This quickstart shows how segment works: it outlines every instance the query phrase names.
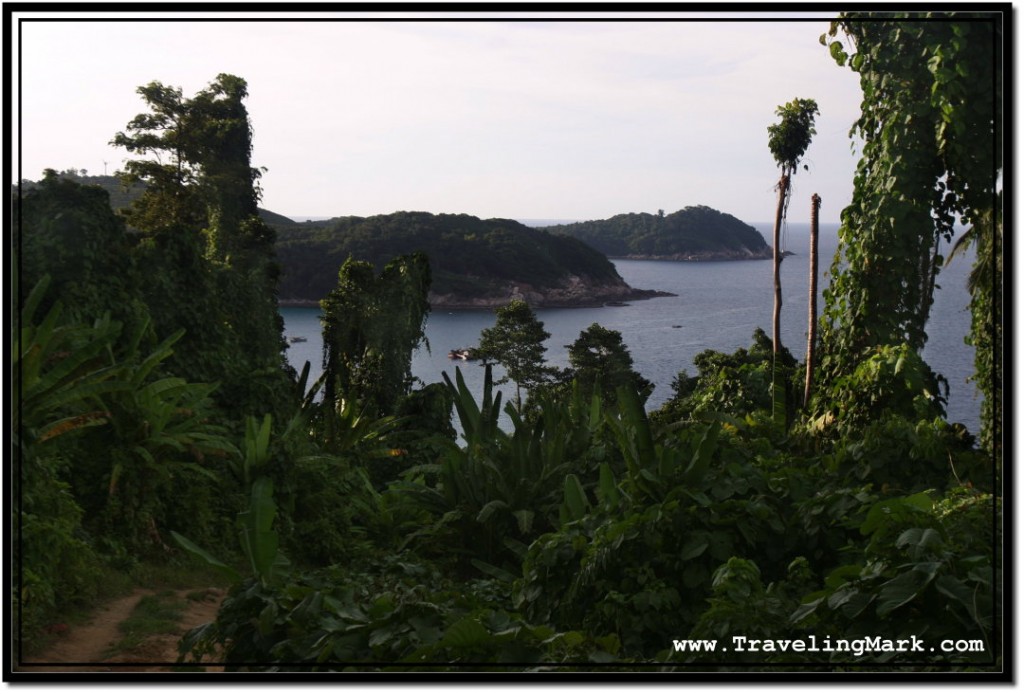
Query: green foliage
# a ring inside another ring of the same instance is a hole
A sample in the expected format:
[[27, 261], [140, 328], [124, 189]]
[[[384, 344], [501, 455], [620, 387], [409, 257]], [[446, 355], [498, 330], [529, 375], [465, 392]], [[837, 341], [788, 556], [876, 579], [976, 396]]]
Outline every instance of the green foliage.
[[116, 320], [135, 326], [148, 314], [142, 300], [141, 279], [130, 253], [132, 244], [125, 230], [123, 221], [112, 212], [107, 195], [98, 187], [81, 185], [48, 169], [39, 183], [14, 200], [19, 236], [19, 286], [30, 289], [46, 274], [50, 277], [50, 289], [40, 308], [44, 313], [59, 297], [68, 311], [85, 322], [91, 322], [108, 313]]
[[285, 420], [289, 412], [287, 378], [281, 318], [276, 314], [276, 265], [273, 259], [274, 232], [258, 217], [258, 170], [250, 166], [251, 130], [243, 101], [248, 94], [244, 79], [222, 73], [210, 86], [190, 99], [183, 98], [181, 90], [155, 82], [138, 89], [149, 110], [135, 117], [111, 143], [143, 157], [127, 160], [123, 176], [124, 184], [143, 188], [124, 217], [137, 232], [133, 254], [136, 266], [145, 270], [147, 280], [142, 286], [157, 335], [166, 335], [183, 328], [186, 334], [170, 366], [201, 381], [221, 381], [217, 403], [240, 420], [246, 412], [268, 411]]
[[615, 658], [618, 642], [614, 636], [596, 637], [578, 632], [559, 632], [546, 625], [532, 625], [508, 609], [498, 596], [502, 587], [493, 581], [454, 582], [433, 566], [404, 557], [394, 557], [353, 568], [333, 567], [298, 577], [281, 587], [269, 587], [250, 581], [232, 590], [215, 622], [193, 630], [181, 642], [181, 659], [196, 658], [219, 647], [229, 670], [281, 669], [272, 663], [288, 663], [288, 668], [303, 671], [334, 671], [347, 669], [424, 672], [424, 665], [446, 670], [464, 663], [492, 663], [495, 671], [509, 668], [502, 663], [606, 662]]
[[[247, 421], [245, 446], [245, 456], [239, 468], [243, 473], [249, 497], [247, 507], [237, 514], [235, 524], [242, 553], [248, 562], [251, 576], [255, 577], [264, 586], [274, 582], [280, 568], [288, 565], [288, 561], [279, 551], [279, 537], [274, 525], [278, 509], [274, 496], [274, 482], [264, 474], [267, 466], [271, 421], [268, 415], [261, 425], [256, 425], [254, 420]], [[241, 575], [231, 567], [216, 558], [183, 535], [172, 531], [173, 537], [181, 547], [223, 574], [226, 578], [236, 585], [241, 579]], [[249, 482], [249, 478], [254, 473], [261, 475]]]
[[552, 369], [544, 364], [545, 341], [550, 335], [525, 301], [515, 300], [495, 310], [497, 318], [494, 327], [481, 330], [480, 343], [475, 353], [486, 362], [492, 360], [503, 366], [507, 375], [497, 383], [516, 382], [517, 404], [521, 410], [522, 402], [521, 390], [525, 389], [529, 393], [553, 379]]
[[866, 540], [859, 562], [835, 568], [826, 578], [823, 589], [805, 596], [803, 603], [791, 616], [791, 623], [812, 628], [818, 633], [842, 634], [852, 639], [884, 633], [887, 638], [903, 639], [926, 634], [928, 642], [936, 644], [945, 638], [956, 640], [979, 639], [985, 647], [979, 652], [952, 653], [936, 650], [922, 653], [886, 653], [865, 655], [866, 662], [932, 661], [947, 666], [952, 663], [991, 662], [1001, 650], [1000, 633], [993, 622], [994, 608], [1000, 599], [1001, 584], [992, 582], [1001, 575], [993, 570], [993, 497], [960, 487], [936, 502], [926, 493], [881, 500], [872, 507], [859, 530]]
[[129, 122], [126, 132], [119, 132], [111, 143], [133, 154], [155, 155], [155, 159], [130, 159], [125, 162], [125, 184], [143, 182], [147, 185], [140, 198], [135, 201], [128, 216], [129, 223], [142, 231], [156, 232], [182, 226], [197, 230], [206, 227], [211, 257], [222, 260], [247, 245], [241, 232], [244, 220], [256, 215], [259, 192], [255, 185], [261, 171], [250, 166], [251, 131], [246, 110], [242, 102], [247, 97], [247, 86], [243, 78], [221, 73], [214, 82], [191, 99], [184, 99], [180, 89], [153, 82], [137, 90], [150, 109]]
[[618, 215], [606, 220], [586, 221], [546, 228], [551, 232], [581, 240], [607, 256], [618, 257], [630, 256], [688, 258], [727, 257], [769, 257], [770, 250], [760, 232], [732, 216], [704, 206], [692, 206], [667, 215], [662, 212], [658, 215], [635, 213]]
[[573, 275], [597, 284], [622, 282], [613, 264], [596, 251], [579, 241], [525, 226], [512, 220], [498, 219], [483, 220], [464, 214], [432, 214], [421, 212], [398, 212], [369, 218], [347, 217], [295, 225], [278, 226], [277, 254], [283, 269], [280, 290], [281, 297], [286, 300], [319, 301], [335, 287], [337, 269], [347, 258], [370, 263], [379, 272], [396, 256], [420, 252], [429, 256], [433, 293], [451, 303], [479, 298], [508, 297], [513, 286], [543, 290], [562, 286]]
[[598, 393], [605, 402], [613, 402], [618, 387], [626, 387], [641, 394], [643, 401], [653, 392], [654, 385], [633, 369], [633, 360], [622, 340], [621, 332], [606, 329], [595, 322], [582, 332], [573, 345], [567, 345], [571, 377], [584, 386], [584, 395], [588, 396], [592, 393]]
[[981, 411], [981, 427], [977, 437], [981, 446], [992, 453], [1000, 466], [1002, 454], [1002, 418], [1003, 308], [1002, 301], [1003, 271], [1003, 235], [1000, 192], [995, 209], [982, 214], [972, 227], [959, 239], [950, 254], [949, 261], [970, 244], [974, 244], [976, 253], [974, 265], [968, 279], [968, 288], [970, 292], [971, 332], [965, 339], [966, 343], [974, 347], [974, 383], [983, 396]]
[[847, 438], [890, 412], [914, 421], [935, 419], [944, 413], [944, 398], [940, 390], [940, 381], [919, 355], [907, 343], [893, 346], [886, 345], [873, 349], [865, 359], [854, 367], [851, 372], [832, 381], [824, 391], [823, 402], [830, 403], [831, 409], [817, 417], [810, 425], [815, 434], [828, 435], [832, 429]]
[[[1000, 22], [993, 14], [900, 13], [891, 14], [844, 13], [823, 39], [840, 65], [846, 64], [860, 75], [864, 96], [861, 116], [851, 132], [863, 139], [851, 205], [843, 211], [839, 250], [833, 265], [822, 325], [823, 371], [829, 380], [850, 373], [872, 347], [905, 343], [919, 351], [924, 345], [935, 280], [941, 263], [940, 242], [951, 240], [956, 220], [969, 224], [994, 208], [1000, 160], [1002, 71], [998, 53], [1002, 45]], [[848, 54], [836, 37], [841, 30], [852, 40], [857, 52]]]
[[426, 552], [441, 550], [449, 554], [455, 546], [461, 572], [468, 572], [474, 558], [500, 568], [516, 569], [521, 547], [543, 532], [557, 526], [563, 481], [584, 455], [589, 445], [588, 431], [574, 425], [565, 404], [542, 397], [535, 417], [526, 422], [514, 408], [505, 406], [514, 428], [510, 435], [498, 428], [500, 393], [492, 401], [490, 367], [486, 369], [483, 407], [477, 407], [458, 369], [454, 386], [445, 375], [460, 417], [467, 445], [463, 448], [452, 445], [443, 454], [438, 465], [422, 467], [419, 478], [397, 487], [410, 502], [428, 513], [433, 522], [414, 533], [406, 541]]
[[[392, 414], [400, 398], [408, 393], [412, 383], [411, 366], [412, 352], [423, 339], [424, 326], [429, 310], [427, 295], [431, 280], [430, 267], [425, 255], [419, 253], [393, 259], [377, 277], [372, 265], [366, 262], [347, 259], [338, 271], [337, 287], [321, 301], [324, 344], [324, 401], [328, 408], [337, 408], [342, 400], [357, 400], [377, 416]], [[333, 419], [328, 416], [325, 420], [325, 435], [329, 442], [335, 436]]]
[[795, 173], [800, 160], [805, 153], [816, 131], [814, 127], [814, 116], [820, 112], [814, 99], [796, 99], [776, 109], [776, 115], [780, 117], [780, 122], [769, 126], [769, 148], [784, 177]]
[[543, 535], [531, 545], [523, 563], [523, 576], [515, 585], [515, 604], [529, 620], [549, 622], [559, 629], [579, 629], [593, 633], [612, 632], [621, 636], [624, 657], [642, 659], [665, 649], [666, 634], [679, 633], [704, 611], [703, 599], [710, 587], [714, 569], [723, 561], [754, 546], [773, 565], [782, 560], [785, 528], [775, 492], [770, 491], [767, 477], [739, 450], [721, 445], [722, 425], [716, 422], [687, 428], [652, 427], [635, 396], [621, 390], [618, 411], [605, 413], [626, 465], [618, 484], [609, 466], [601, 466], [594, 503], [584, 502], [576, 484], [567, 484], [565, 523], [555, 532]]
[[[707, 413], [717, 412], [741, 418], [760, 412], [773, 412], [773, 370], [772, 343], [762, 329], [756, 329], [753, 334], [751, 347], [738, 349], [731, 356], [711, 349], [701, 352], [693, 359], [699, 373], [692, 378], [683, 370], [672, 383], [674, 394], [653, 416], [655, 420], [666, 422], [691, 420]], [[787, 349], [783, 348], [777, 361], [779, 370], [783, 376], [782, 382], [789, 391], [787, 417], [791, 419], [794, 415], [791, 404], [796, 401], [799, 373], [796, 361]]]
[[[788, 565], [785, 579], [764, 585], [760, 569], [754, 561], [732, 556], [715, 570], [712, 580], [712, 592], [707, 601], [708, 607], [700, 617], [689, 635], [690, 639], [716, 639], [723, 643], [729, 643], [733, 637], [739, 635], [749, 639], [785, 639], [803, 635], [796, 629], [786, 626], [790, 615], [799, 604], [800, 591], [808, 589], [813, 582], [810, 567], [805, 557], [797, 557]], [[764, 654], [731, 650], [711, 653], [670, 654], [669, 658], [705, 662], [764, 662]], [[780, 657], [774, 654], [768, 658], [774, 662], [805, 662], [805, 653], [791, 653]]]

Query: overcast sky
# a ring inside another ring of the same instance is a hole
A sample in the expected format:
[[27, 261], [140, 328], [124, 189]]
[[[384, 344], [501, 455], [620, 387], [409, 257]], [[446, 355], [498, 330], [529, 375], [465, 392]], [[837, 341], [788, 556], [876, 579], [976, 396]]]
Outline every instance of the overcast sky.
[[[135, 14], [139, 21], [94, 21], [112, 15], [86, 14], [80, 20], [20, 22], [20, 66], [20, 148], [12, 175], [37, 180], [44, 168], [86, 168], [91, 175], [118, 170], [127, 154], [107, 144], [145, 106], [135, 89], [153, 80], [181, 88], [190, 97], [224, 72], [243, 77], [249, 84], [247, 106], [254, 131], [253, 166], [265, 167], [262, 206], [288, 216], [374, 215], [406, 210], [471, 214], [479, 217], [597, 219], [625, 212], [671, 212], [690, 205], [707, 205], [751, 223], [773, 219], [778, 170], [768, 149], [767, 127], [778, 120], [774, 109], [798, 96], [818, 101], [817, 132], [796, 178], [790, 221], [807, 221], [812, 193], [823, 197], [822, 222], [836, 221], [850, 199], [856, 156], [847, 133], [859, 113], [860, 92], [856, 75], [833, 62], [817, 38], [828, 29], [829, 15], [787, 15], [794, 21], [767, 21], [764, 15], [724, 14], [730, 21], [699, 19], [697, 14], [613, 15], [651, 21], [488, 21], [436, 14], [405, 15], [404, 21], [276, 21], [270, 22], [206, 21], [218, 15], [183, 15], [191, 21], [168, 21], [155, 14]], [[294, 12], [274, 18], [310, 19]], [[578, 20], [595, 15], [561, 15]]]

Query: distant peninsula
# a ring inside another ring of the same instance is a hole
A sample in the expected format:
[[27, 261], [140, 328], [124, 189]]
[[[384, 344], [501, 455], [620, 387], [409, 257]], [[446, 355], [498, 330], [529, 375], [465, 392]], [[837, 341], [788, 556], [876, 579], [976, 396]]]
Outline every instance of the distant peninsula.
[[670, 295], [665, 292], [632, 288], [624, 281], [608, 258], [579, 240], [530, 227], [509, 219], [481, 219], [465, 214], [433, 214], [425, 212], [399, 212], [368, 217], [340, 217], [322, 221], [284, 222], [264, 214], [264, 218], [277, 232], [276, 252], [282, 270], [279, 285], [280, 305], [314, 305], [336, 285], [338, 268], [349, 257], [370, 262], [380, 269], [395, 256], [420, 251], [429, 256], [433, 278], [429, 301], [434, 308], [494, 308], [519, 297], [536, 307], [591, 307]]
[[705, 206], [692, 206], [667, 215], [642, 213], [620, 214], [605, 220], [587, 221], [543, 228], [555, 234], [579, 239], [611, 258], [696, 261], [758, 259], [772, 258], [771, 248], [757, 229], [730, 215]]

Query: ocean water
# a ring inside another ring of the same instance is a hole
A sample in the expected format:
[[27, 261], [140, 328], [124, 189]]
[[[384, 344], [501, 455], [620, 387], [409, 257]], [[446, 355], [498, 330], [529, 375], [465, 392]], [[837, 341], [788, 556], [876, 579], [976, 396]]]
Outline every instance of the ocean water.
[[[618, 272], [632, 287], [672, 292], [675, 296], [633, 302], [627, 306], [569, 309], [535, 309], [551, 336], [546, 343], [549, 364], [568, 367], [568, 347], [592, 322], [620, 332], [633, 358], [635, 369], [656, 386], [646, 406], [654, 410], [672, 396], [671, 383], [682, 369], [695, 376], [693, 357], [707, 348], [727, 352], [751, 345], [753, 331], [759, 327], [770, 335], [773, 298], [772, 260], [697, 262], [615, 260]], [[961, 422], [974, 432], [979, 428], [980, 398], [969, 378], [973, 371], [973, 348], [963, 343], [970, 326], [966, 280], [974, 257], [960, 256], [941, 272], [927, 330], [930, 337], [923, 354], [927, 362], [950, 382], [947, 412], [950, 421]], [[437, 310], [430, 314], [425, 331], [430, 348], [422, 347], [413, 354], [412, 373], [424, 383], [440, 382], [445, 371], [453, 378], [458, 367], [474, 393], [482, 393], [483, 369], [477, 362], [451, 361], [447, 356], [450, 349], [477, 345], [481, 329], [495, 325], [493, 310]], [[796, 255], [785, 258], [781, 267], [783, 302], [781, 318], [782, 343], [801, 361], [806, 351], [809, 283], [808, 248], [809, 224], [788, 224], [784, 247]], [[289, 360], [298, 370], [308, 360], [314, 375], [320, 372], [322, 349], [318, 308], [281, 308], [287, 336], [303, 336], [307, 340], [289, 345]], [[825, 289], [827, 273], [837, 246], [837, 224], [821, 225], [819, 245], [819, 316], [824, 306], [820, 293]], [[769, 239], [771, 224], [754, 224]], [[503, 386], [506, 400], [514, 395], [514, 385]]]

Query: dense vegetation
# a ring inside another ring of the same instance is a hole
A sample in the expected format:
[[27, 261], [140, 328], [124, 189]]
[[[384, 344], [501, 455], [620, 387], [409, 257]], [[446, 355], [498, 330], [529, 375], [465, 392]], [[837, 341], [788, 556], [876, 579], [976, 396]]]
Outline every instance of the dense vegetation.
[[[907, 307], [879, 301], [871, 317], [854, 303], [878, 289], [860, 270], [874, 265], [926, 292], [939, 265], [903, 262], [892, 272], [893, 246], [934, 227], [887, 237], [868, 200], [888, 216], [907, 198], [881, 196], [869, 184], [888, 157], [895, 192], [922, 175], [888, 128], [863, 127], [865, 157], [853, 207], [844, 217], [841, 257], [833, 274], [820, 385], [804, 410], [802, 365], [758, 328], [749, 347], [698, 355], [695, 375], [680, 371], [673, 398], [655, 413], [642, 406], [647, 388], [616, 333], [594, 324], [572, 345], [570, 369], [558, 373], [543, 363], [543, 326], [524, 303], [503, 307], [481, 341], [485, 357], [504, 366], [518, 393], [509, 405], [488, 370], [483, 394], [469, 392], [458, 368], [441, 383], [417, 389], [409, 377], [409, 356], [421, 338], [434, 267], [419, 253], [339, 262], [324, 293], [325, 378], [314, 385], [285, 367], [274, 303], [277, 278], [272, 234], [256, 215], [257, 177], [248, 162], [243, 80], [225, 75], [191, 100], [156, 82], [140, 90], [152, 112], [137, 117], [119, 142], [174, 160], [168, 168], [140, 165], [126, 173], [146, 181], [146, 192], [124, 219], [114, 214], [104, 191], [48, 174], [38, 188], [16, 200], [19, 310], [13, 332], [16, 575], [12, 595], [22, 645], [71, 605], [94, 595], [103, 570], [129, 571], [142, 559], [180, 565], [196, 558], [220, 572], [231, 589], [215, 622], [193, 630], [181, 641], [183, 659], [212, 655], [232, 669], [300, 671], [385, 670], [595, 671], [610, 664], [678, 672], [784, 670], [991, 673], [1003, 672], [1001, 429], [990, 424], [981, 438], [945, 421], [940, 380], [919, 355], [925, 335], [907, 327]], [[835, 25], [856, 42], [852, 64], [869, 84], [922, 77], [916, 60], [891, 63], [893, 22], [851, 14]], [[973, 56], [992, 54], [991, 24], [902, 20], [896, 24], [913, 38], [927, 38], [936, 23], [962, 39], [933, 66], [936, 100], [972, 77]], [[918, 127], [948, 138], [927, 140], [949, 154], [989, 146], [995, 118], [963, 132], [940, 110], [919, 113]], [[1002, 264], [981, 260], [972, 285], [976, 350], [992, 344], [1000, 295], [989, 282]], [[984, 196], [956, 196], [980, 249], [999, 249], [1002, 217]], [[966, 176], [964, 191], [995, 185], [967, 162], [948, 156], [948, 180]], [[997, 352], [978, 359], [979, 379], [1002, 374]], [[713, 653], [679, 648], [686, 639], [719, 640]], [[782, 646], [810, 642], [847, 644], [835, 652]], [[865, 119], [889, 107], [865, 90]], [[999, 390], [988, 389], [986, 410], [999, 422]], [[766, 640], [760, 650], [738, 649], [737, 637]], [[466, 218], [467, 229], [505, 226]], [[463, 435], [458, 442], [449, 417], [454, 409]]]
[[372, 263], [379, 271], [395, 256], [421, 251], [430, 258], [434, 294], [471, 297], [508, 297], [510, 285], [518, 284], [542, 289], [556, 287], [574, 275], [595, 284], [624, 284], [612, 264], [604, 257], [582, 243], [525, 226], [512, 220], [494, 219], [484, 220], [465, 214], [432, 214], [421, 212], [398, 212], [366, 218], [350, 217], [278, 227], [277, 254], [284, 270], [281, 280], [280, 294], [283, 300], [320, 300], [334, 285], [338, 268], [348, 257]]
[[633, 213], [617, 215], [609, 219], [546, 227], [547, 231], [581, 240], [607, 256], [682, 259], [763, 258], [770, 257], [770, 250], [761, 234], [753, 227], [732, 216], [704, 206], [693, 206], [668, 214]]
[[[346, 217], [300, 223], [262, 208], [259, 217], [276, 232], [275, 251], [280, 270], [278, 293], [282, 301], [314, 304], [335, 287], [338, 268], [349, 258], [370, 263], [380, 272], [393, 257], [419, 252], [429, 257], [433, 279], [432, 296], [438, 303], [455, 303], [507, 299], [516, 287], [544, 295], [547, 290], [565, 287], [576, 276], [590, 289], [580, 296], [581, 303], [645, 296], [655, 292], [631, 291], [608, 259], [581, 242], [504, 219], [483, 220], [466, 214], [433, 214], [421, 212], [400, 212], [366, 218]], [[137, 180], [127, 189], [122, 179], [111, 176], [90, 176], [74, 169], [60, 172], [59, 178], [101, 187], [110, 194], [113, 208], [126, 209], [146, 188]], [[38, 188], [38, 182], [22, 181], [24, 192]], [[622, 293], [601, 294], [609, 286]], [[573, 303], [573, 297], [563, 301]]]

